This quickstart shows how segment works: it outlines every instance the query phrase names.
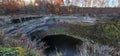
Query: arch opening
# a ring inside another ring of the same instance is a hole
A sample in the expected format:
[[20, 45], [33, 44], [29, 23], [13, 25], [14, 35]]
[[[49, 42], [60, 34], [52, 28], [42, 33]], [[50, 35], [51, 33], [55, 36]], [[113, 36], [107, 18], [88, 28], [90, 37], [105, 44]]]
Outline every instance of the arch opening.
[[[46, 55], [55, 54], [57, 53], [55, 52], [59, 52], [66, 53], [66, 55], [64, 56], [71, 56], [72, 55], [73, 56], [77, 54], [78, 51], [79, 53], [79, 48], [83, 43], [83, 41], [79, 39], [75, 38], [74, 37], [62, 34], [57, 34], [59, 35], [48, 35], [41, 39], [41, 41], [38, 41], [37, 44], [39, 45], [40, 42], [45, 43], [43, 46], [44, 52]], [[45, 46], [45, 50], [44, 48]], [[47, 48], [46, 49], [46, 47], [47, 47]]]

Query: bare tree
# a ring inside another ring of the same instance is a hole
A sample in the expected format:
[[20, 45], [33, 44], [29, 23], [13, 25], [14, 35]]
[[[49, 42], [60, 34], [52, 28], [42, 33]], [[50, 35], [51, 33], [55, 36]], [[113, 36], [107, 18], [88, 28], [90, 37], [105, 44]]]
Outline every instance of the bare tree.
[[[2, 0], [2, 2], [1, 7], [5, 10], [6, 10], [7, 13], [8, 11], [11, 12], [16, 12], [20, 7], [21, 6], [18, 2], [18, 0]], [[19, 2], [20, 2], [20, 1], [19, 0]]]

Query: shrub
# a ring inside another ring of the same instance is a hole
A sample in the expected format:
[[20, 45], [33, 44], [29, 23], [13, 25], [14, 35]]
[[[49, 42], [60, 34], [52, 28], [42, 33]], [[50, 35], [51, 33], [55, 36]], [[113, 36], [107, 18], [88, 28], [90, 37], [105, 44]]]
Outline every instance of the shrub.
[[27, 50], [27, 52], [24, 48], [20, 47], [13, 47], [9, 48], [0, 48], [0, 56], [37, 56], [35, 53], [30, 50]]

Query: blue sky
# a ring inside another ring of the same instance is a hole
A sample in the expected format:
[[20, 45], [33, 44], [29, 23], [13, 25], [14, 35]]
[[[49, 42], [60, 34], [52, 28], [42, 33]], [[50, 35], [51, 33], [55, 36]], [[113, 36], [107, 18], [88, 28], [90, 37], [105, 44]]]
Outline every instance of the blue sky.
[[118, 0], [110, 0], [109, 2], [109, 6], [117, 6], [118, 4]]

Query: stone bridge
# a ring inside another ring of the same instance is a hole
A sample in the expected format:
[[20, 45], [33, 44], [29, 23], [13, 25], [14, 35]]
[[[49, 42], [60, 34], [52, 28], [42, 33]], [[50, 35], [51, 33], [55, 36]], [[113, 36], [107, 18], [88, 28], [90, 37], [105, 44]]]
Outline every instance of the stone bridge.
[[28, 35], [27, 36], [33, 32], [42, 30], [46, 30], [44, 31], [48, 30], [49, 25], [51, 25], [55, 23], [55, 21], [51, 18], [47, 17], [47, 20], [46, 17], [43, 18], [35, 19], [34, 19], [23, 23], [18, 26], [14, 27], [14, 28], [9, 30], [6, 34], [8, 36], [15, 34], [19, 31], [23, 33], [22, 34]]
[[[19, 31], [23, 34], [17, 37], [20, 37], [20, 40], [27, 39], [24, 37], [29, 37], [29, 40], [33, 41], [32, 42], [36, 41], [35, 44], [37, 45], [33, 46], [39, 49], [44, 50], [43, 54], [44, 52], [46, 56], [50, 56], [48, 55], [53, 53], [51, 52], [55, 53], [58, 49], [61, 53], [62, 52], [67, 54], [64, 56], [74, 56], [77, 52], [79, 49], [77, 49], [78, 44], [79, 46], [82, 45], [83, 41], [74, 37], [62, 34], [55, 35], [51, 35], [47, 34], [47, 30], [49, 30], [49, 26], [50, 26], [55, 24], [59, 21], [53, 18], [48, 17], [44, 17], [44, 18], [35, 19], [22, 23], [19, 25], [15, 27], [14, 27], [7, 32], [6, 34], [9, 38], [11, 35], [17, 35], [15, 34], [19, 32]], [[42, 42], [45, 43], [43, 46], [40, 45]], [[47, 47], [48, 48], [43, 48], [43, 47]], [[47, 45], [49, 46], [46, 46]]]

